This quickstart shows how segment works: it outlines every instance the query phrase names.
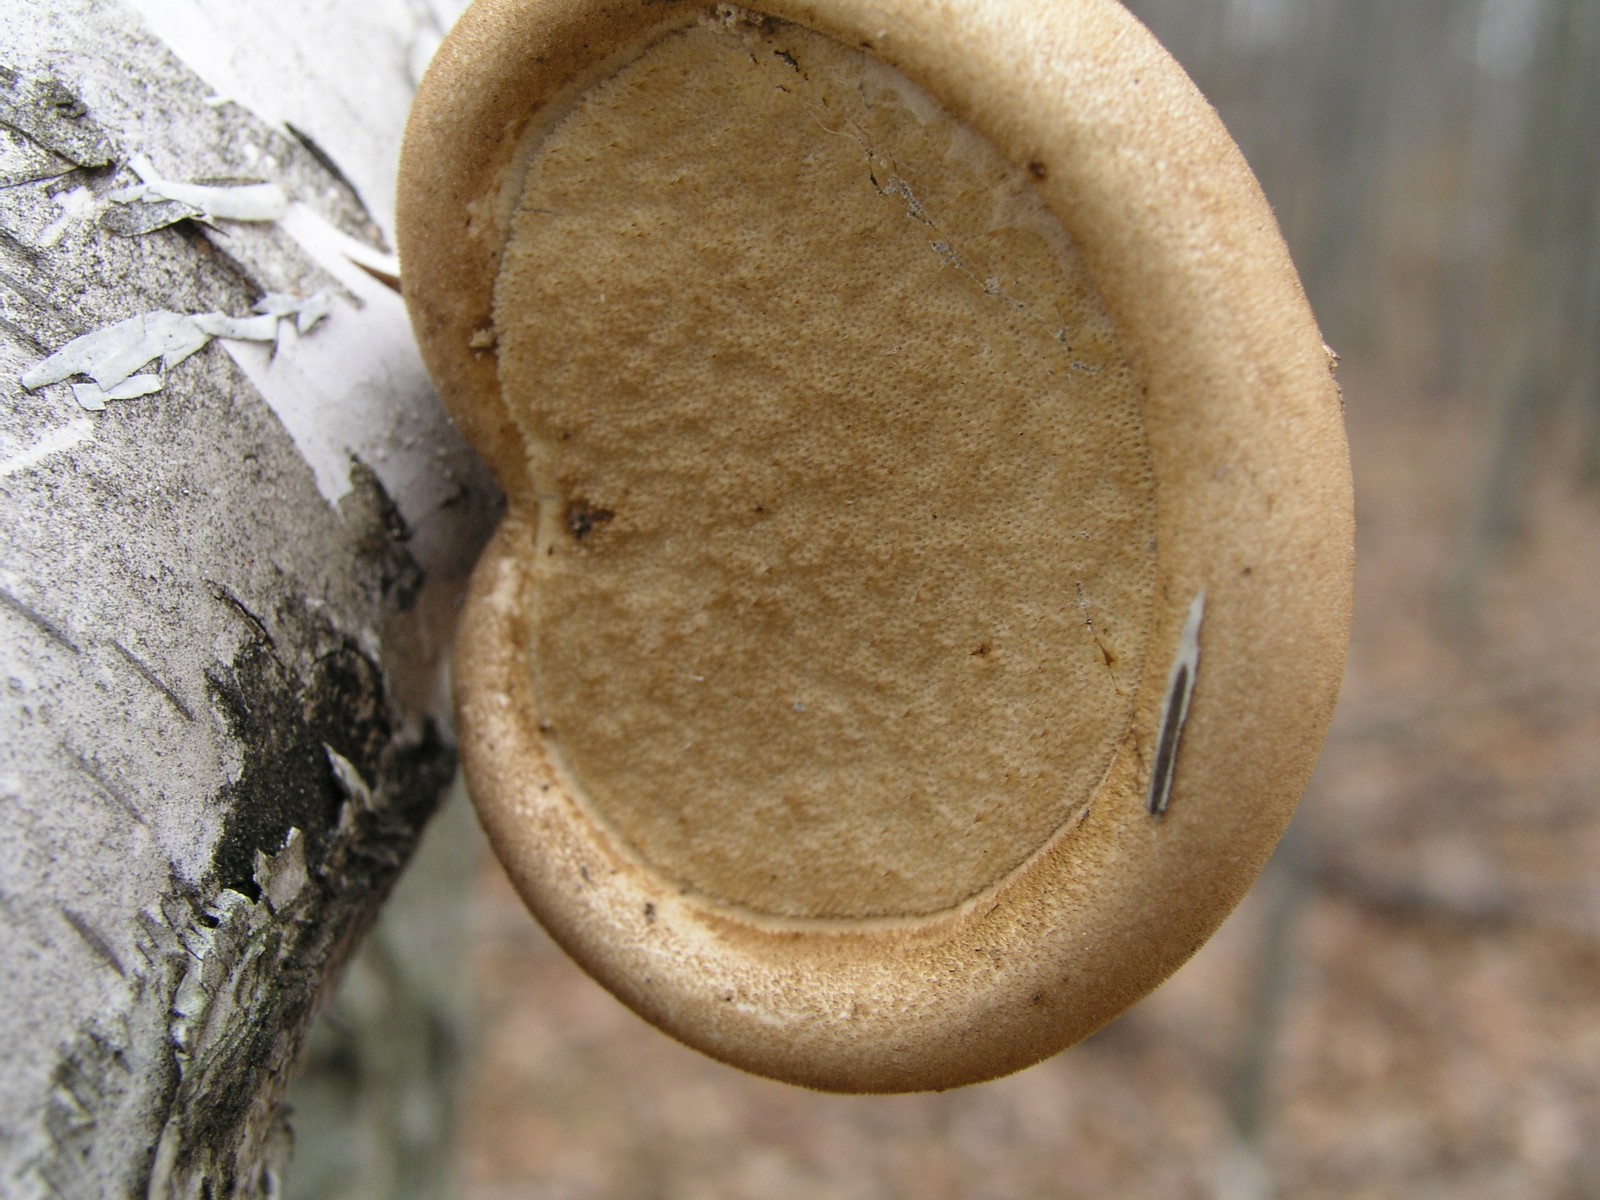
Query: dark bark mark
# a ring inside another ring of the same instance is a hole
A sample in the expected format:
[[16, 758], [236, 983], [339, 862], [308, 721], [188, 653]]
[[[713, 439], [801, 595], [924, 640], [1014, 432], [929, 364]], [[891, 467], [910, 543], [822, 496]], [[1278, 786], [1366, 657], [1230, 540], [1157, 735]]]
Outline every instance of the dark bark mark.
[[122, 977], [127, 978], [127, 972], [109, 943], [83, 916], [64, 906], [59, 910], [66, 922], [86, 945]]
[[133, 820], [142, 825], [146, 823], [144, 817], [133, 801], [124, 794], [108, 780], [95, 763], [80, 752], [63, 741], [59, 744], [73, 766], [93, 783], [103, 794], [114, 802], [131, 816]]
[[19, 345], [24, 346], [38, 356], [43, 357], [47, 352], [47, 348], [30, 333], [3, 317], [0, 317], [0, 331], [2, 331]]
[[158, 677], [150, 667], [119, 642], [114, 640], [111, 644], [131, 667], [153, 688], [161, 694], [187, 721], [192, 723], [195, 719], [193, 712], [174, 690]]
[[6, 271], [0, 271], [0, 283], [33, 308], [39, 310], [47, 310], [55, 306], [56, 302], [45, 291], [22, 279]]
[[276, 643], [264, 624], [228, 587], [215, 581], [207, 580], [208, 587], [213, 597], [227, 606], [249, 626], [258, 641], [270, 651], [276, 651]]
[[11, 231], [0, 225], [0, 243], [11, 253], [28, 263], [30, 267], [36, 267], [44, 256], [44, 251], [23, 241]]
[[75, 654], [81, 653], [80, 649], [61, 627], [4, 589], [0, 587], [0, 606], [10, 610], [33, 626], [53, 641]]

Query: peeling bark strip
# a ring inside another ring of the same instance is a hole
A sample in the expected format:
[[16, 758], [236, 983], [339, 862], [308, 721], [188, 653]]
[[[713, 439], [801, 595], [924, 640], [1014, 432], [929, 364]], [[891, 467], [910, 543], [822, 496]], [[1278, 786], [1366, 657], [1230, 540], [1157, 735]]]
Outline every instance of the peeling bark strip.
[[134, 155], [128, 165], [140, 179], [140, 184], [113, 192], [107, 198], [116, 204], [176, 204], [189, 208], [191, 216], [208, 222], [220, 219], [250, 222], [272, 222], [280, 219], [287, 210], [288, 196], [278, 184], [259, 180], [218, 182], [206, 181], [185, 182], [163, 179], [144, 155]]
[[292, 319], [298, 333], [306, 334], [332, 311], [330, 294], [320, 292], [306, 299], [269, 292], [255, 303], [252, 317], [232, 317], [220, 312], [182, 314], [161, 310], [143, 313], [78, 337], [25, 371], [19, 380], [25, 389], [34, 390], [81, 375], [93, 382], [72, 385], [74, 398], [87, 411], [103, 411], [107, 402], [143, 398], [165, 387], [162, 375], [134, 373], [158, 359], [168, 371], [216, 339], [277, 343], [281, 335], [281, 322]]
[[1205, 608], [1205, 594], [1202, 590], [1194, 599], [1180, 637], [1179, 648], [1170, 672], [1154, 766], [1152, 772], [1147, 804], [1150, 815], [1158, 821], [1164, 817], [1168, 807], [1175, 773], [1179, 740], [1188, 712], [1196, 681], [1199, 658], [1199, 635]]

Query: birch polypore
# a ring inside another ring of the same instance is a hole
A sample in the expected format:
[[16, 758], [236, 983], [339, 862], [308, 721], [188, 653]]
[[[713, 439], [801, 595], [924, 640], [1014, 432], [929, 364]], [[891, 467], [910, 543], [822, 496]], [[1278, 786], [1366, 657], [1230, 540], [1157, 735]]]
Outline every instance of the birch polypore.
[[458, 421], [500, 476], [511, 507], [477, 574], [458, 650], [457, 694], [469, 782], [492, 839], [530, 906], [572, 955], [626, 1003], [682, 1040], [743, 1068], [821, 1088], [880, 1092], [954, 1086], [1017, 1070], [1091, 1032], [1163, 979], [1222, 921], [1272, 849], [1304, 785], [1334, 703], [1350, 617], [1351, 501], [1339, 402], [1321, 341], [1265, 201], [1215, 115], [1145, 31], [1110, 1], [773, 0], [750, 7], [556, 0], [480, 0], [446, 42], [417, 99], [403, 159], [399, 226], [406, 295], [424, 355]]

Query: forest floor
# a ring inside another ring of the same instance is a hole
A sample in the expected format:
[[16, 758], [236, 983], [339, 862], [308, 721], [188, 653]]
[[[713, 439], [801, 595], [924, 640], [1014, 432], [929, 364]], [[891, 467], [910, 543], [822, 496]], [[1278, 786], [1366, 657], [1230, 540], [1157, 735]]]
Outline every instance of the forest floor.
[[1358, 610], [1343, 699], [1323, 758], [1286, 846], [1243, 906], [1194, 960], [1141, 1005], [1081, 1046], [1009, 1079], [943, 1094], [884, 1098], [825, 1097], [745, 1075], [685, 1049], [641, 1022], [580, 973], [535, 927], [495, 866], [483, 871], [472, 960], [482, 999], [479, 1044], [462, 1127], [457, 1195], [466, 1200], [998, 1200], [1100, 1198], [1600, 1200], [1600, 494], [1581, 486], [1552, 429], [1527, 486], [1524, 534], [1461, 582], [1491, 422], [1465, 407], [1417, 399], [1394, 404], [1346, 379], [1358, 506]]

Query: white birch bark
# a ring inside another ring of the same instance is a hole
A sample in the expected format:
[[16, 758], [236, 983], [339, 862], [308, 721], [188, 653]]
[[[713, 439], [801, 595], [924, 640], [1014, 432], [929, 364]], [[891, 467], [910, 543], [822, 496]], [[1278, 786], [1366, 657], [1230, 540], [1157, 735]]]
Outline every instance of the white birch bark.
[[[277, 1193], [287, 1141], [280, 1117], [282, 1090], [317, 1005], [433, 812], [454, 769], [439, 673], [457, 594], [497, 504], [486, 478], [441, 414], [416, 357], [398, 295], [351, 258], [383, 266], [397, 143], [417, 71], [448, 16], [424, 0], [126, 0], [7, 0], [0, 8], [0, 628], [0, 1192], [4, 1197], [254, 1197]], [[174, 365], [146, 365], [119, 388], [70, 379], [25, 390], [22, 375], [80, 335], [150, 312], [203, 315], [208, 332], [276, 331], [276, 344], [223, 336]], [[151, 225], [193, 209], [130, 199], [137, 155], [147, 181], [264, 180], [282, 187], [288, 206], [277, 220]], [[327, 316], [301, 334], [271, 313], [239, 326], [264, 295], [303, 300], [325, 293]]]

